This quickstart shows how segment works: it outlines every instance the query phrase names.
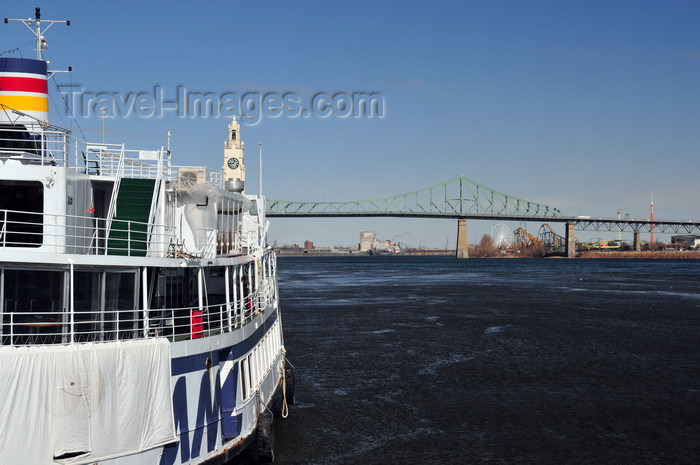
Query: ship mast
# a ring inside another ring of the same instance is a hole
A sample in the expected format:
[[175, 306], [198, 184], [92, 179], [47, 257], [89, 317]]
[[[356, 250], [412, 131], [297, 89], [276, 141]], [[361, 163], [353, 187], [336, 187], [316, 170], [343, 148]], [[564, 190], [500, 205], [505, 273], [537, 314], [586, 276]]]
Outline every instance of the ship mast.
[[[41, 20], [41, 14], [40, 9], [38, 6], [35, 10], [35, 19], [27, 18], [29, 19], [24, 19], [4, 18], [4, 22], [7, 23], [10, 21], [19, 21], [29, 28], [35, 36], [36, 46], [37, 60], [42, 60], [42, 51], [48, 49], [48, 44], [44, 36], [45, 32], [56, 23], [64, 23], [68, 26], [70, 26], [70, 20]], [[46, 24], [42, 30], [42, 23]]]

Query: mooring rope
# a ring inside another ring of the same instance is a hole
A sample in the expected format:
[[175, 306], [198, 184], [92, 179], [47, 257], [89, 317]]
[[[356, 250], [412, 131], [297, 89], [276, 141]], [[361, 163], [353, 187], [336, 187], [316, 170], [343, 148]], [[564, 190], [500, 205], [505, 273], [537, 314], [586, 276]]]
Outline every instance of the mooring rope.
[[282, 387], [283, 389], [283, 401], [281, 414], [282, 418], [287, 418], [289, 413], [288, 402], [287, 404], [286, 387], [286, 362], [287, 364], [286, 355], [286, 351], [283, 347], [283, 352], [285, 356], [284, 361], [285, 362], [282, 366], [282, 375], [283, 383]]

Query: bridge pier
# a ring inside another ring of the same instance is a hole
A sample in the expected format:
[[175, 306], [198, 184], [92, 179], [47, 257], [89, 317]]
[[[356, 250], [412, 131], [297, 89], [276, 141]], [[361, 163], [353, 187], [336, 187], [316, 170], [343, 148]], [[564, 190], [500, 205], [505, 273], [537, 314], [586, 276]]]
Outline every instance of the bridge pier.
[[576, 240], [575, 239], [575, 233], [574, 229], [575, 223], [571, 222], [566, 222], [566, 232], [565, 236], [566, 242], [566, 250], [565, 250], [567, 258], [574, 258], [576, 252], [575, 245]]
[[634, 234], [634, 251], [638, 251], [637, 252], [641, 251], [641, 244], [640, 233], [639, 231], [635, 231]]
[[468, 243], [467, 236], [466, 219], [460, 218], [462, 219], [458, 219], [458, 231], [457, 235], [456, 256], [457, 259], [464, 259], [468, 258]]

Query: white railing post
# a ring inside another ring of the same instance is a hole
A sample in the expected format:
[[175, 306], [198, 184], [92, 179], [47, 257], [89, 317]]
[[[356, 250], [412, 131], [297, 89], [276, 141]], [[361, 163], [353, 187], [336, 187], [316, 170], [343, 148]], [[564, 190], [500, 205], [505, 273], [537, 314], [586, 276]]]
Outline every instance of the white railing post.
[[231, 310], [231, 306], [230, 283], [230, 266], [225, 266], [225, 291], [226, 313], [228, 331], [232, 331]]
[[[159, 234], [156, 230], [156, 218], [158, 210], [160, 196], [161, 196], [164, 174], [163, 165], [164, 151], [162, 148], [158, 151], [157, 160], [157, 166], [154, 185], [154, 190], [151, 203], [147, 228], [147, 242], [146, 246], [147, 256], [152, 256], [153, 249], [157, 250], [160, 246], [160, 241], [158, 241], [158, 247], [154, 247], [154, 235]], [[162, 256], [162, 250], [158, 250], [157, 256]]]
[[[149, 325], [149, 321], [148, 294], [147, 267], [142, 267], [142, 297], [143, 319], [143, 337], [148, 338]], [[157, 277], [155, 277], [157, 284]]]
[[7, 210], [3, 210], [3, 222], [2, 227], [0, 230], [0, 241], [2, 245], [2, 248], [5, 248], [6, 239], [7, 221]]
[[75, 343], [75, 324], [74, 291], [74, 264], [72, 260], [68, 260], [69, 266], [69, 313], [70, 311], [69, 320], [70, 343]]
[[233, 304], [234, 316], [236, 320], [235, 325], [237, 326], [239, 325], [238, 318], [238, 300], [239, 292], [237, 284], [240, 280], [239, 271], [240, 265], [236, 265], [234, 268], [233, 285]]
[[[113, 187], [113, 192], [110, 201], [107, 217], [105, 223], [106, 228], [105, 237], [108, 242], [112, 221], [116, 213], [116, 205], [119, 192], [120, 183], [124, 168], [124, 145], [122, 143], [120, 155], [115, 175], [115, 179]], [[105, 249], [105, 256], [108, 251], [108, 246]], [[100, 161], [105, 159], [100, 155]], [[103, 150], [99, 153], [102, 154]]]

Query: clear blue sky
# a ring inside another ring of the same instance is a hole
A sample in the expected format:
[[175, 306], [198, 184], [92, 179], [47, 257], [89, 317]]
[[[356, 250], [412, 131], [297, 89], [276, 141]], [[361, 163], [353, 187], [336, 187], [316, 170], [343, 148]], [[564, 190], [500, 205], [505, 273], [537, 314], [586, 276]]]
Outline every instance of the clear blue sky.
[[[637, 1], [343, 2], [194, 2], [129, 0], [117, 2], [74, 1], [48, 2], [41, 7], [44, 19], [71, 19], [72, 26], [55, 25], [47, 35], [49, 47], [45, 54], [53, 68], [74, 67], [73, 75], [59, 75], [56, 81], [96, 92], [152, 92], [156, 85], [170, 98], [181, 88], [214, 92], [294, 92], [307, 99], [316, 92], [378, 92], [384, 97], [384, 118], [294, 117], [267, 118], [243, 128], [242, 135], [247, 144], [248, 191], [258, 192], [257, 144], [264, 142], [264, 188], [269, 198], [295, 200], [358, 200], [390, 196], [437, 184], [461, 174], [511, 195], [556, 206], [568, 214], [614, 217], [619, 209], [633, 217], [646, 218], [652, 189], [657, 219], [700, 220], [700, 27], [700, 1]], [[166, 143], [166, 128], [171, 127], [174, 163], [220, 166], [228, 118], [181, 118], [172, 112], [160, 118], [123, 117], [107, 119], [107, 140], [136, 148], [156, 148]], [[271, 238], [281, 245], [313, 240], [317, 245], [354, 245], [361, 230], [375, 230], [379, 238], [397, 240], [413, 246], [454, 246], [456, 220], [360, 219], [272, 220]], [[0, 24], [0, 51], [26, 44], [31, 37], [21, 24]], [[2, 17], [33, 17], [34, 4], [4, 2]], [[88, 139], [102, 138], [100, 118], [77, 118]], [[495, 224], [477, 220], [469, 223], [470, 242], [475, 242]], [[24, 46], [21, 54], [32, 57], [32, 46]], [[524, 226], [535, 233], [540, 224], [529, 223]]]

